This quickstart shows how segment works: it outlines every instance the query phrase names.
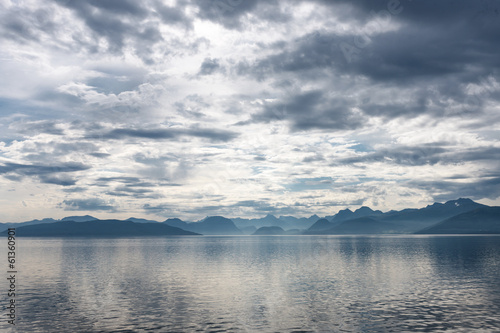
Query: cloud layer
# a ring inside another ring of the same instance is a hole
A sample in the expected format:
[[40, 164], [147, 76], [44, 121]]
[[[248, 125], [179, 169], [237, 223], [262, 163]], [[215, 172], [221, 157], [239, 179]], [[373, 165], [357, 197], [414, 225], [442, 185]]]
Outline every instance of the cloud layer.
[[169, 1], [57, 0], [49, 2], [0, 0], [0, 74], [0, 178], [2, 197], [0, 203], [6, 219], [13, 221], [47, 216], [62, 217], [69, 210], [115, 217], [148, 215], [152, 218], [177, 217], [194, 220], [210, 215], [253, 217], [269, 213], [287, 215], [331, 215], [342, 208], [368, 205], [381, 210], [421, 205], [465, 196], [490, 204], [500, 204], [498, 187], [500, 152], [500, 44], [497, 36], [500, 29], [500, 5], [493, 0], [424, 2], [404, 0], [351, 1], [173, 0]]

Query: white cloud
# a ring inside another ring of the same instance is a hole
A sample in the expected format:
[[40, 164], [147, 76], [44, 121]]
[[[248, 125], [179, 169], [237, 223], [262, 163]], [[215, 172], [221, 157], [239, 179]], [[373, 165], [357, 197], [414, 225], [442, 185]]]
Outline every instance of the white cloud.
[[[84, 170], [41, 178], [35, 174], [1, 178], [1, 209], [9, 220], [64, 216], [65, 201], [74, 209], [91, 208], [89, 198], [99, 198], [115, 208], [98, 211], [104, 217], [148, 214], [195, 219], [214, 213], [215, 205], [228, 215], [262, 215], [268, 211], [329, 215], [346, 206], [366, 204], [382, 210], [425, 205], [448, 194], [448, 188], [415, 187], [413, 182], [434, 181], [468, 174], [467, 181], [479, 184], [497, 171], [498, 127], [499, 89], [498, 65], [494, 59], [496, 45], [483, 33], [481, 51], [471, 42], [467, 55], [441, 44], [450, 39], [468, 43], [470, 39], [464, 32], [440, 29], [444, 23], [429, 16], [426, 29], [416, 29], [420, 13], [409, 8], [383, 22], [372, 17], [362, 3], [315, 1], [280, 3], [258, 2], [238, 7], [217, 21], [207, 4], [189, 0], [184, 8], [174, 1], [164, 4], [171, 7], [162, 14], [152, 0], [109, 10], [81, 3], [55, 2], [45, 9], [39, 1], [0, 2], [6, 19], [10, 15], [18, 21], [4, 19], [0, 56], [0, 117], [1, 121], [0, 164], [13, 163], [40, 166], [76, 162], [89, 167]], [[343, 40], [352, 44], [360, 36], [366, 36], [367, 45], [358, 45], [359, 59], [349, 63], [339, 45]], [[474, 199], [500, 203], [491, 190]], [[442, 20], [460, 21], [452, 10]], [[132, 135], [109, 135], [117, 128]], [[259, 203], [262, 210], [239, 202]], [[167, 210], [144, 209], [146, 204]], [[199, 73], [205, 61], [211, 68]], [[168, 129], [181, 132], [153, 132]]]

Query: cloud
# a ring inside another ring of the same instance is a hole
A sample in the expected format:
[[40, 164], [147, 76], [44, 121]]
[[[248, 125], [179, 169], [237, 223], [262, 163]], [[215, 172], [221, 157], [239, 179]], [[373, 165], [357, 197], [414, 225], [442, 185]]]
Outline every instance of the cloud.
[[217, 59], [206, 58], [203, 62], [201, 66], [198, 74], [201, 75], [211, 75], [218, 71], [222, 69]]
[[89, 1], [85, 2], [60, 0], [58, 3], [73, 10], [78, 17], [83, 20], [85, 24], [96, 36], [105, 38], [108, 43], [108, 51], [115, 52], [122, 52], [128, 38], [134, 38], [136, 43], [141, 38], [154, 43], [161, 40], [161, 35], [155, 27], [151, 27], [139, 28], [137, 24], [148, 15], [148, 10], [138, 3], [131, 1], [114, 1], [110, 0], [100, 1]]
[[159, 15], [164, 23], [170, 25], [179, 25], [183, 26], [187, 29], [192, 29], [193, 25], [192, 21], [185, 13], [185, 8], [181, 7], [182, 6], [177, 7], [171, 6], [173, 7], [166, 6], [162, 3], [159, 0], [156, 4], [156, 10]]
[[24, 134], [28, 136], [33, 136], [39, 134], [64, 135], [64, 130], [59, 127], [57, 122], [53, 121], [39, 120], [41, 121], [21, 122], [16, 122], [10, 124], [9, 128], [13, 129], [20, 133]]
[[470, 149], [457, 149], [456, 147], [428, 144], [420, 146], [398, 146], [387, 149], [380, 149], [376, 151], [357, 156], [340, 159], [338, 163], [350, 164], [359, 163], [365, 163], [382, 162], [401, 165], [416, 166], [442, 164], [451, 164], [467, 162], [490, 161], [496, 161], [500, 160], [500, 148], [492, 147], [477, 147]]
[[102, 199], [98, 198], [91, 198], [89, 199], [74, 199], [64, 200], [60, 205], [64, 210], [69, 211], [113, 211], [117, 209]]
[[79, 163], [65, 163], [50, 165], [34, 165], [5, 162], [0, 167], [0, 175], [13, 180], [21, 181], [23, 177], [34, 177], [39, 179], [41, 183], [54, 184], [64, 186], [69, 186], [74, 185], [77, 181], [64, 173], [72, 173], [90, 169], [90, 167]]
[[237, 125], [244, 125], [250, 123], [269, 123], [274, 121], [285, 120], [291, 123], [291, 129], [294, 131], [317, 129], [328, 130], [352, 130], [361, 127], [364, 121], [362, 117], [350, 108], [351, 102], [342, 99], [330, 98], [322, 91], [317, 90], [315, 91], [310, 91], [286, 97], [286, 101], [278, 102], [266, 102], [263, 107], [263, 111], [253, 115], [249, 121], [241, 122]]
[[193, 3], [198, 7], [199, 17], [205, 19], [221, 24], [227, 28], [232, 29], [241, 29], [241, 19], [248, 13], [253, 11], [259, 2], [258, 0], [230, 0], [212, 1], [194, 0]]
[[[334, 214], [329, 206], [368, 204], [382, 210], [427, 205], [430, 201], [455, 196], [496, 199], [495, 180], [499, 162], [500, 81], [499, 4], [491, 0], [430, 2], [398, 0], [299, 0], [295, 1], [233, 0], [122, 1], [114, 0], [56, 0], [43, 3], [32, 1], [0, 1], [0, 77], [0, 179], [5, 183], [0, 192], [8, 200], [1, 211], [14, 218], [20, 216], [9, 199], [23, 201], [11, 194], [32, 194], [28, 207], [46, 207], [45, 197], [58, 201], [97, 198], [103, 202], [89, 202], [88, 208], [113, 206], [117, 209], [102, 209], [111, 215], [124, 206], [129, 211], [197, 219], [209, 213], [252, 216], [266, 212], [308, 215], [315, 213]], [[47, 214], [58, 214], [62, 206], [47, 209]], [[69, 207], [86, 208], [84, 202], [69, 203]]]
[[234, 139], [239, 135], [235, 132], [224, 130], [197, 128], [184, 129], [170, 128], [144, 129], [139, 129], [117, 128], [99, 135], [94, 134], [87, 136], [87, 138], [110, 139], [117, 140], [131, 138], [135, 138], [157, 140], [176, 140], [183, 136], [203, 138], [215, 142], [226, 142]]
[[460, 181], [439, 180], [433, 181], [410, 181], [408, 185], [420, 188], [432, 194], [433, 199], [439, 201], [444, 201], [456, 199], [457, 195], [473, 199], [474, 200], [478, 200], [486, 198], [494, 200], [500, 197], [500, 177], [496, 176], [497, 177], [485, 177], [474, 180]]

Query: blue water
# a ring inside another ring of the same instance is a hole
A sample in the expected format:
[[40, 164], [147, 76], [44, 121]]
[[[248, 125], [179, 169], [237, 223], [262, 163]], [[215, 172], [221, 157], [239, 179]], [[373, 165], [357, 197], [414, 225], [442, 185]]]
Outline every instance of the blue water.
[[[17, 326], [10, 329], [3, 314], [0, 331], [13, 332], [338, 332], [483, 332], [500, 331], [500, 236], [395, 236], [357, 237], [315, 236], [195, 237], [116, 239], [58, 239], [22, 238], [18, 240], [18, 269]], [[7, 284], [4, 280], [0, 285], [6, 292]]]

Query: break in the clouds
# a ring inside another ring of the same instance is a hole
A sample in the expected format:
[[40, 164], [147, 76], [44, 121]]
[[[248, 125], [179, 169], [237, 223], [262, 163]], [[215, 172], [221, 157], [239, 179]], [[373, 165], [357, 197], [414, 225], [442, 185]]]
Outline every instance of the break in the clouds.
[[415, 207], [464, 196], [490, 204], [500, 204], [498, 185], [500, 162], [500, 41], [500, 5], [495, 1], [361, 1], [161, 0], [136, 1], [86, 0], [22, 1], [0, 0], [0, 161], [1, 207], [5, 219], [14, 221], [48, 216], [63, 217], [69, 210], [109, 217], [148, 216], [152, 218], [177, 217], [194, 220], [210, 215], [251, 217], [270, 213], [280, 215], [332, 215], [340, 209], [367, 205], [383, 210], [410, 206]]

